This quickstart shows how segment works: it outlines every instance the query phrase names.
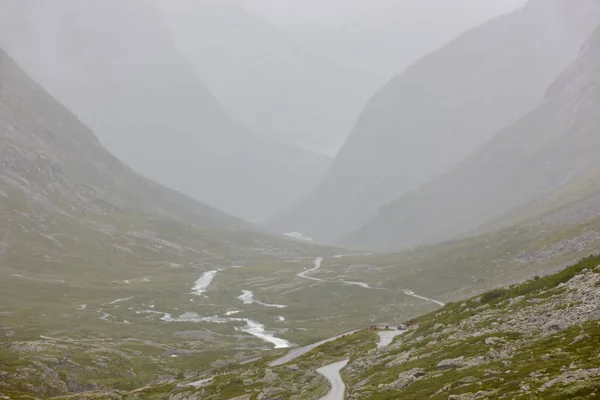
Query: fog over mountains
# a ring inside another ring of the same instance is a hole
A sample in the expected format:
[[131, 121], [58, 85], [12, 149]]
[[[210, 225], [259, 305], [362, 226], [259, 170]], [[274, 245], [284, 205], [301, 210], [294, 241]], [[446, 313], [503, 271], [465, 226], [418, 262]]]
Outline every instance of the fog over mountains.
[[538, 105], [548, 87], [575, 57], [580, 47], [600, 20], [598, 1], [584, 1], [572, 8], [570, 2], [559, 0], [531, 1], [525, 8], [468, 31], [447, 45], [421, 59], [389, 83], [370, 100], [352, 133], [322, 181], [311, 193], [293, 207], [270, 222], [270, 226], [279, 230], [297, 230], [319, 239], [332, 241], [358, 228], [374, 216], [378, 207], [417, 188], [448, 169], [485, 143], [501, 129], [509, 125]]
[[215, 99], [175, 47], [160, 12], [151, 1], [142, 0], [85, 2], [68, 0], [52, 3], [40, 0], [3, 1], [0, 28], [0, 44], [37, 80], [54, 96], [70, 108], [95, 131], [107, 148], [139, 172], [232, 214], [250, 220], [264, 218], [289, 204], [308, 190], [323, 174], [329, 161], [326, 157], [267, 138], [260, 133], [250, 131], [233, 120]]
[[89, 400], [260, 400], [507, 399], [597, 399], [600, 391], [600, 135], [600, 0], [0, 0], [0, 399]]
[[239, 0], [247, 9], [276, 24], [291, 34], [302, 44], [316, 52], [341, 64], [352, 66], [383, 75], [386, 81], [400, 73], [409, 65], [425, 54], [435, 50], [465, 31], [500, 15], [511, 12], [523, 5], [526, 0], [451, 0], [371, 0], [367, 2], [360, 0], [288, 0], [284, 2], [272, 0]]
[[334, 155], [342, 145], [367, 101], [378, 88], [386, 82], [384, 77], [372, 72], [336, 63], [330, 59], [313, 53], [282, 29], [250, 13], [243, 8], [228, 1], [181, 0], [176, 2], [162, 1], [161, 5], [176, 43], [184, 56], [231, 115], [247, 126], [270, 137], [328, 155]]
[[584, 45], [577, 59], [549, 88], [544, 99], [538, 107], [502, 131], [483, 147], [447, 174], [440, 176], [422, 188], [382, 208], [377, 218], [346, 240], [392, 248], [443, 240], [465, 233], [510, 211], [534, 202], [538, 206], [553, 198], [555, 207], [569, 199], [569, 192], [577, 191], [596, 195], [599, 188], [598, 183], [600, 140], [598, 133], [600, 118], [599, 106], [600, 28]]

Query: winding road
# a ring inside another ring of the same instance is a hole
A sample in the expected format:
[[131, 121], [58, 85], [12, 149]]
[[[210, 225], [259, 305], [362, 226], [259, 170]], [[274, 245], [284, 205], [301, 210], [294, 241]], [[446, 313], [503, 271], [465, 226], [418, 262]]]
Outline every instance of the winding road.
[[[318, 282], [340, 283], [342, 284], [358, 286], [366, 289], [375, 290], [389, 290], [391, 291], [395, 289], [380, 288], [376, 288], [372, 287], [366, 283], [361, 282], [347, 281], [341, 280], [335, 281], [331, 281], [318, 278], [307, 275], [320, 269], [324, 258], [320, 257], [314, 260], [314, 267], [297, 274], [298, 277], [305, 279], [312, 280]], [[446, 305], [443, 302], [423, 296], [415, 294], [413, 291], [409, 290], [399, 290], [406, 295], [426, 301], [434, 303], [442, 307]], [[338, 258], [338, 256], [334, 256], [334, 258]]]
[[328, 394], [319, 400], [344, 400], [345, 394], [345, 385], [340, 374], [340, 370], [344, 368], [348, 364], [349, 360], [338, 362], [321, 368], [317, 370], [317, 372], [327, 378], [331, 386], [331, 389]]
[[269, 367], [274, 367], [278, 366], [283, 365], [296, 359], [316, 348], [322, 345], [336, 340], [345, 336], [353, 334], [360, 330], [354, 330], [349, 332], [348, 332], [337, 335], [331, 338], [327, 339], [302, 347], [296, 348], [292, 350], [282, 357], [269, 363]]
[[403, 334], [408, 331], [404, 330], [391, 330], [389, 331], [379, 331], [378, 334], [380, 338], [380, 340], [376, 347], [380, 348], [385, 347], [391, 344], [394, 338]]
[[325, 280], [308, 276], [305, 275], [319, 269], [324, 259], [323, 257], [320, 257], [314, 260], [314, 267], [310, 269], [304, 271], [298, 274], [297, 275], [297, 276], [302, 278], [319, 282], [325, 282]]

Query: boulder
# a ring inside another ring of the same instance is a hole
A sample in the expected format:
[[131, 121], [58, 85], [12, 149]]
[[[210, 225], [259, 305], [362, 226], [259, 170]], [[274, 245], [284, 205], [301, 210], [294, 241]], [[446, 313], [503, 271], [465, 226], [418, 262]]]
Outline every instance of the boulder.
[[465, 360], [462, 356], [457, 358], [444, 360], [438, 363], [437, 367], [437, 370], [442, 371], [453, 369], [456, 369], [461, 367], [465, 365]]

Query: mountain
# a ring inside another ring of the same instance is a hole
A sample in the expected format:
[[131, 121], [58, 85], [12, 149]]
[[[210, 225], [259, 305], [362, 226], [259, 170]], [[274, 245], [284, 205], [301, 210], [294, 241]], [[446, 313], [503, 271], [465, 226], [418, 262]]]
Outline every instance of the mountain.
[[325, 177], [314, 190], [296, 205], [269, 222], [269, 226], [280, 231], [298, 231], [317, 239], [332, 241], [349, 232], [357, 229], [375, 215], [377, 208], [419, 187], [456, 164], [485, 143], [501, 129], [509, 125], [538, 105], [548, 87], [576, 56], [579, 48], [600, 20], [600, 3], [591, 0], [578, 3], [578, 8], [565, 0], [530, 1], [523, 9], [496, 19], [465, 33], [447, 45], [423, 58], [389, 83], [368, 103], [350, 137], [334, 161]]
[[151, 1], [135, 0], [124, 2], [113, 0], [86, 2], [67, 0], [50, 3], [39, 0], [1, 2], [0, 43], [32, 77], [90, 126], [110, 151], [142, 174], [236, 216], [251, 220], [263, 218], [279, 210], [304, 193], [322, 176], [329, 162], [326, 157], [275, 141], [249, 131], [232, 120], [177, 51], [162, 17]]
[[[118, 248], [125, 254], [134, 254], [128, 247], [140, 249], [140, 255], [148, 251], [146, 242], [161, 241], [168, 247], [168, 242], [195, 240], [196, 250], [187, 249], [192, 253], [211, 250], [235, 248], [242, 238], [252, 234], [253, 226], [140, 176], [105, 150], [91, 131], [28, 76], [5, 52], [0, 51], [0, 158], [3, 166], [0, 172], [0, 198], [2, 209], [3, 256], [10, 261], [18, 257], [29, 259], [39, 256], [41, 260], [57, 263], [61, 260], [84, 260], [93, 255], [98, 258], [94, 262], [115, 257], [114, 250]], [[186, 253], [183, 246], [172, 244], [172, 250]], [[28, 242], [31, 246], [26, 253], [19, 253]], [[132, 240], [138, 232], [138, 240]]]
[[[558, 273], [513, 287], [497, 289], [472, 299], [460, 300], [430, 314], [414, 318], [425, 311], [438, 309], [439, 302], [423, 296], [447, 299], [493, 285], [498, 279], [521, 278], [530, 271], [542, 275], [549, 259], [561, 263], [575, 240], [577, 251], [589, 251], [570, 228], [565, 239], [548, 229], [545, 243], [529, 231], [519, 237], [514, 229], [496, 235], [393, 255], [335, 255], [335, 249], [315, 248], [250, 232], [247, 224], [141, 177], [108, 153], [89, 129], [30, 78], [5, 53], [0, 51], [0, 316], [1, 398], [109, 399], [178, 399], [291, 398], [320, 398], [329, 390], [326, 381], [313, 372], [328, 364], [351, 359], [343, 380], [355, 398], [424, 398], [443, 390], [458, 394], [471, 392], [468, 376], [507, 374], [513, 380], [525, 380], [531, 394], [540, 387], [550, 393], [595, 386], [588, 380], [597, 367], [598, 310], [600, 290], [597, 256]], [[311, 343], [347, 329], [362, 329], [309, 351], [281, 366], [268, 366], [284, 353], [264, 343]], [[380, 337], [364, 328], [378, 323], [399, 325], [410, 319], [412, 328], [390, 345], [375, 349]], [[510, 393], [522, 389], [503, 380], [487, 380], [486, 388]], [[578, 374], [576, 385], [571, 378], [563, 385], [552, 385], [562, 374]], [[600, 217], [580, 227], [600, 232]], [[410, 373], [422, 379], [403, 385], [396, 381]], [[585, 243], [597, 250], [598, 233]], [[530, 375], [536, 365], [548, 368], [548, 372]]]
[[[500, 15], [511, 12], [523, 5], [523, 0], [484, 1], [476, 0], [404, 0], [400, 2], [393, 0], [372, 0], [367, 3], [360, 0], [345, 0], [343, 8], [337, 7], [334, 1], [319, 1], [315, 0], [289, 1], [284, 4], [264, 3], [248, 0], [242, 0], [242, 4], [279, 25], [307, 48], [338, 63], [377, 72], [389, 79], [400, 73], [408, 66], [426, 54], [442, 46], [463, 32]], [[318, 15], [311, 11], [320, 6]]]
[[347, 239], [347, 243], [374, 244], [386, 247], [398, 247], [442, 240], [468, 233], [485, 224], [504, 219], [508, 221], [517, 216], [534, 215], [553, 207], [576, 205], [572, 209], [574, 216], [585, 211], [582, 205], [587, 197], [597, 203], [600, 166], [597, 155], [600, 150], [600, 140], [597, 134], [600, 117], [599, 109], [600, 27], [583, 46], [578, 57], [550, 87], [540, 105], [515, 123], [502, 131], [484, 146], [453, 169], [414, 192], [381, 208], [377, 217], [361, 230]]
[[[0, 381], [0, 398], [47, 398], [101, 388], [116, 380], [118, 386], [135, 388], [141, 382], [156, 382], [159, 376], [185, 370], [173, 352], [196, 350], [193, 360], [194, 367], [209, 365], [214, 359], [211, 352], [229, 352], [224, 347], [239, 346], [243, 354], [265, 344], [259, 337], [265, 328], [257, 320], [266, 324], [273, 320], [267, 313], [229, 321], [230, 335], [219, 321], [218, 341], [211, 335], [177, 335], [178, 327], [168, 327], [163, 318], [170, 313], [191, 311], [216, 312], [229, 309], [241, 291], [236, 287], [231, 293], [216, 300], [203, 295], [218, 271], [225, 278], [229, 269], [239, 279], [246, 274], [238, 269], [258, 264], [263, 276], [270, 273], [264, 267], [285, 258], [302, 257], [323, 250], [261, 234], [247, 223], [140, 176], [108, 152], [99, 142], [94, 133], [25, 73], [5, 52], [0, 50], [0, 326], [2, 370]], [[37, 362], [30, 356], [43, 353], [42, 359], [54, 365], [69, 366], [59, 376], [48, 369], [28, 369]], [[100, 368], [92, 367], [109, 355], [117, 355], [121, 361]], [[145, 364], [145, 371], [138, 374], [126, 370]], [[241, 335], [236, 329], [244, 329], [244, 321], [254, 329]], [[50, 344], [38, 346], [37, 340], [50, 340]]]
[[318, 56], [305, 49], [284, 31], [229, 1], [199, 0], [184, 0], [175, 2], [162, 1], [162, 8], [179, 49], [211, 91], [227, 110], [244, 124], [275, 139], [327, 154], [335, 154], [344, 142], [365, 104], [377, 89], [386, 82], [384, 78], [359, 69], [336, 64], [324, 57]]

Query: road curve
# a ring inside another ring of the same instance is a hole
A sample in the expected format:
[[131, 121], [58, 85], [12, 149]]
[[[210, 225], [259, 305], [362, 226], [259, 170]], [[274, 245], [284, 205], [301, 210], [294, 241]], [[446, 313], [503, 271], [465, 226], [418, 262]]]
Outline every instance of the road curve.
[[396, 336], [399, 336], [408, 331], [404, 330], [390, 330], [388, 331], [378, 331], [378, 334], [380, 338], [380, 340], [376, 347], [380, 348], [385, 347], [391, 344]]
[[[342, 280], [334, 281], [330, 281], [310, 276], [307, 275], [321, 268], [322, 263], [325, 259], [323, 257], [319, 257], [314, 260], [314, 267], [297, 274], [297, 276], [306, 279], [318, 282], [339, 283], [347, 285], [352, 285], [361, 287], [366, 289], [373, 290], [393, 290], [395, 289], [381, 288], [376, 288], [372, 287], [368, 284], [363, 282], [348, 281]], [[410, 290], [401, 290], [405, 295], [420, 299], [426, 301], [434, 303], [442, 307], [446, 305], [443, 302], [416, 294]]]
[[343, 333], [328, 339], [323, 340], [306, 346], [297, 348], [292, 350], [282, 357], [269, 363], [269, 367], [274, 367], [282, 365], [294, 360], [316, 348], [324, 344], [329, 342], [334, 341], [348, 335], [353, 334], [360, 330], [354, 330], [349, 332]]
[[345, 385], [340, 374], [340, 370], [344, 368], [348, 364], [349, 360], [346, 360], [341, 362], [335, 363], [321, 368], [317, 370], [317, 372], [327, 378], [331, 386], [331, 389], [328, 394], [319, 400], [344, 400], [345, 396]]
[[299, 277], [319, 282], [324, 282], [324, 280], [317, 278], [306, 276], [307, 273], [310, 273], [319, 269], [324, 259], [323, 257], [319, 257], [314, 260], [314, 267], [310, 269], [304, 271], [296, 275]]

